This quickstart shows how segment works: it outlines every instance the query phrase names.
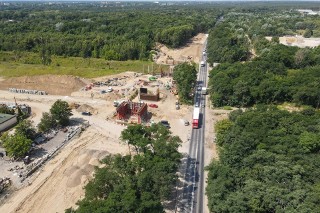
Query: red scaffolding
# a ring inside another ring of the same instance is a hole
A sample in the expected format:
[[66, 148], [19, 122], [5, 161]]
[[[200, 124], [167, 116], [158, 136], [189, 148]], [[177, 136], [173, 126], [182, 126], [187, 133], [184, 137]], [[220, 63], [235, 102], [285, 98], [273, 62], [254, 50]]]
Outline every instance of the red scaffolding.
[[147, 121], [148, 115], [147, 107], [148, 107], [146, 103], [140, 103], [128, 101], [126, 102], [122, 102], [117, 108], [117, 119], [120, 120], [127, 120], [130, 118], [136, 118], [137, 122], [137, 123], [141, 124], [143, 121]]

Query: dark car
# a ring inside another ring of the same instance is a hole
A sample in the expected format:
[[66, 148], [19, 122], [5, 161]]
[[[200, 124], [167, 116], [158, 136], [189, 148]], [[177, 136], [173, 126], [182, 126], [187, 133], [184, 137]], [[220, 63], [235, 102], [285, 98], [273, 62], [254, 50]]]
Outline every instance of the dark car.
[[169, 128], [170, 128], [170, 123], [169, 125], [168, 121], [164, 120], [161, 120], [160, 123], [161, 124], [166, 127]]
[[89, 116], [91, 116], [91, 112], [82, 112], [82, 115]]

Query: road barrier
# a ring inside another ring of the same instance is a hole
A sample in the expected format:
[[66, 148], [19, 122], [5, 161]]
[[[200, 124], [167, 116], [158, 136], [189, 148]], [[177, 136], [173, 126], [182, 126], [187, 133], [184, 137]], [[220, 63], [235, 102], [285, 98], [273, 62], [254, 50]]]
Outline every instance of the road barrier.
[[21, 89], [13, 88], [9, 88], [9, 92], [16, 93], [30, 94], [41, 95], [48, 95], [48, 93], [44, 91], [34, 90]]

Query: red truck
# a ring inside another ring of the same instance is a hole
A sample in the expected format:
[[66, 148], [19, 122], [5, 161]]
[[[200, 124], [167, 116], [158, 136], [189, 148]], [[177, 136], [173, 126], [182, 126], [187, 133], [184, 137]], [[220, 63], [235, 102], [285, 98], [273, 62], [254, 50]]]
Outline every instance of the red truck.
[[199, 119], [200, 109], [201, 108], [198, 107], [194, 108], [193, 116], [192, 127], [192, 128], [196, 129], [199, 128]]

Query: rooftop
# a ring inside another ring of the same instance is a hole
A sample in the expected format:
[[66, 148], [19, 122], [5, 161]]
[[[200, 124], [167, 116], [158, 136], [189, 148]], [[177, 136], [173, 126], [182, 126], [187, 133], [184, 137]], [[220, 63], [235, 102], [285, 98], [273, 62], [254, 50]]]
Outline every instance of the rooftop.
[[0, 113], [0, 124], [1, 124], [9, 120], [14, 117], [16, 117], [16, 115], [6, 114], [4, 114]]

